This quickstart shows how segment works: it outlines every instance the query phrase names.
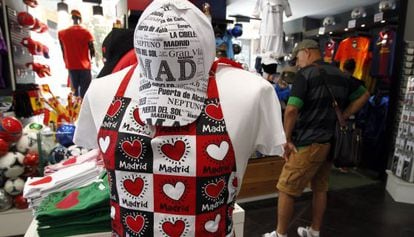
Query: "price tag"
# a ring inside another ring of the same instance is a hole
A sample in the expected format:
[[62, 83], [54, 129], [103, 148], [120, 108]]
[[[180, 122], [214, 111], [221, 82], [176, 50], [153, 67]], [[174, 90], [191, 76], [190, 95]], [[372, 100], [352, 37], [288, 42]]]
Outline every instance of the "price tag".
[[351, 29], [356, 27], [356, 20], [355, 19], [353, 20], [348, 21], [348, 28]]
[[383, 12], [381, 12], [374, 15], [374, 23], [375, 23], [379, 22], [383, 20]]
[[326, 31], [325, 27], [320, 27], [319, 29], [319, 33], [318, 31], [319, 35], [324, 35], [325, 33], [325, 29]]

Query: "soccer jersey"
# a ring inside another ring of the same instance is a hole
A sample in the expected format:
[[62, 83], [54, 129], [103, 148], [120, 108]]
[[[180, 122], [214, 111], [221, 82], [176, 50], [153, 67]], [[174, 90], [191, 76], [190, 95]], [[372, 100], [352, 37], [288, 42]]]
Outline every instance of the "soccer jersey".
[[333, 40], [329, 40], [325, 43], [324, 50], [324, 61], [328, 63], [332, 63], [334, 57], [335, 51], [337, 47], [337, 43]]
[[376, 40], [373, 46], [373, 54], [371, 70], [371, 75], [374, 77], [379, 77], [388, 80], [391, 75], [392, 75], [393, 65], [395, 54], [396, 39], [396, 35], [395, 31], [391, 30], [384, 30], [379, 33]]
[[58, 32], [58, 36], [63, 48], [64, 58], [65, 64], [67, 69], [72, 70], [76, 70], [91, 69], [91, 64], [89, 50], [89, 43], [94, 40], [92, 34], [86, 29], [79, 25], [74, 25], [64, 30]]
[[350, 59], [354, 59], [356, 64], [355, 72], [354, 72], [353, 76], [358, 79], [363, 79], [364, 71], [364, 67], [367, 66], [367, 63], [370, 57], [369, 52], [370, 39], [366, 37], [350, 37], [343, 40], [340, 44], [336, 53], [334, 60], [340, 62], [340, 67], [343, 71], [343, 67], [346, 60]]
[[285, 56], [285, 52], [283, 44], [284, 40], [283, 33], [283, 11], [287, 17], [291, 16], [292, 14], [288, 0], [257, 0], [253, 15], [257, 17], [261, 16], [262, 19], [259, 32], [261, 37], [260, 47], [261, 53], [266, 53], [273, 52], [275, 57]]

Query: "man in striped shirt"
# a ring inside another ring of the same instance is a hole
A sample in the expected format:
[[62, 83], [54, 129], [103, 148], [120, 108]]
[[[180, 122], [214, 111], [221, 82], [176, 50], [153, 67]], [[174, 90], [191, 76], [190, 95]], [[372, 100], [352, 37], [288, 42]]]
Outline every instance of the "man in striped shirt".
[[[286, 162], [281, 173], [277, 187], [279, 191], [278, 208], [278, 221], [277, 230], [268, 236], [287, 236], [288, 225], [293, 214], [294, 204], [294, 198], [300, 196], [306, 186], [310, 183], [313, 193], [313, 208], [312, 223], [310, 227], [298, 227], [299, 236], [318, 237], [322, 222], [327, 200], [328, 179], [332, 163], [327, 159], [330, 151], [330, 143], [333, 136], [337, 118], [332, 105], [332, 99], [325, 85], [324, 79], [333, 92], [341, 110], [346, 119], [363, 107], [369, 97], [367, 90], [361, 85], [350, 79], [337, 68], [329, 64], [323, 62], [318, 43], [312, 40], [303, 40], [293, 51], [293, 55], [296, 59], [296, 64], [300, 69], [296, 76], [284, 115], [284, 124], [287, 141], [285, 148], [284, 158]], [[321, 77], [320, 69], [326, 71], [326, 76]]]

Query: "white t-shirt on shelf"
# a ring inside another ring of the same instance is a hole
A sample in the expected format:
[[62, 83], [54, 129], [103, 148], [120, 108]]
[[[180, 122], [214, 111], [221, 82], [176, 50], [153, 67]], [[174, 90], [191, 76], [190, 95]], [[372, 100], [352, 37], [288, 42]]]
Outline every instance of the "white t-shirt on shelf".
[[261, 42], [260, 48], [262, 54], [267, 53], [272, 53], [274, 57], [278, 57], [285, 56], [284, 42], [283, 31], [283, 11], [287, 17], [291, 16], [292, 14], [288, 0], [257, 0], [254, 11], [252, 15], [256, 17], [261, 17], [261, 24], [259, 33], [261, 38]]
[[[262, 78], [244, 70], [232, 68], [227, 66], [220, 65], [216, 73], [216, 77], [219, 96], [224, 118], [229, 135], [235, 151], [237, 170], [238, 176], [242, 179], [249, 159], [255, 150], [267, 155], [277, 155], [281, 156], [283, 153], [283, 145], [286, 141], [282, 123], [280, 103], [271, 84]], [[108, 76], [93, 80], [84, 98], [76, 128], [74, 139], [75, 144], [90, 148], [98, 148], [97, 139], [97, 135], [105, 115], [120, 84], [130, 67]], [[136, 69], [129, 84], [124, 96], [127, 97], [133, 97], [137, 95], [139, 84], [137, 77], [139, 73]]]

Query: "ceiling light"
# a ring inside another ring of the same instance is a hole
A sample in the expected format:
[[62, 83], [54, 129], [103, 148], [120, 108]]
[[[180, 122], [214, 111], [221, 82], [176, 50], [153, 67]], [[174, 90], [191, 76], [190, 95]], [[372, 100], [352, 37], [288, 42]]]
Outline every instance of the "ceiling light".
[[386, 23], [386, 20], [381, 20], [381, 23]]
[[58, 12], [67, 12], [68, 14], [68, 6], [63, 0], [57, 4], [57, 8]]
[[93, 7], [93, 15], [99, 15], [103, 16], [103, 10], [102, 6], [98, 5], [94, 6]]
[[331, 35], [334, 33], [332, 31], [328, 33]]
[[362, 24], [361, 27], [363, 28], [367, 25], [364, 24]]
[[345, 27], [344, 31], [348, 31], [350, 29], [346, 28]]

